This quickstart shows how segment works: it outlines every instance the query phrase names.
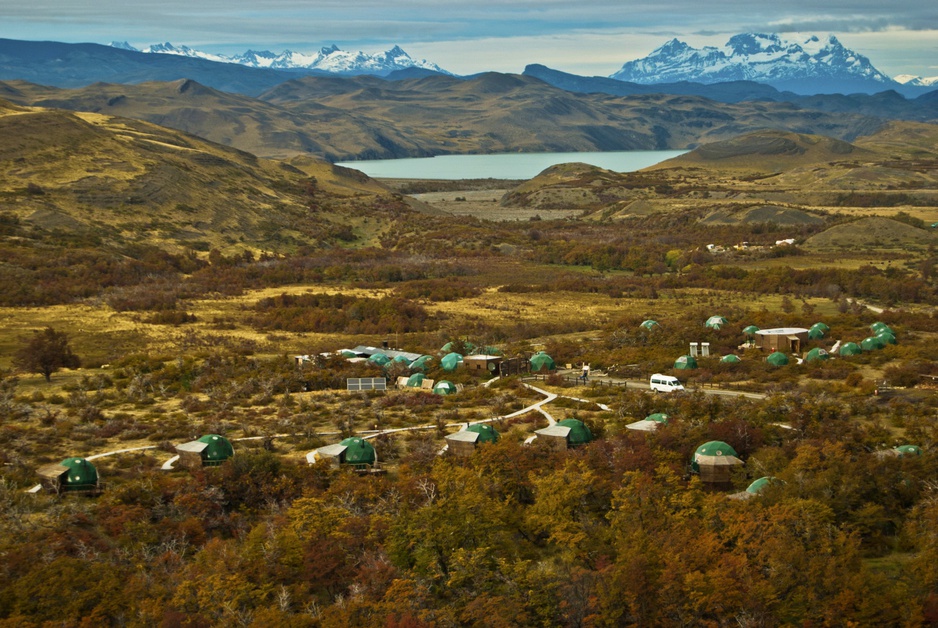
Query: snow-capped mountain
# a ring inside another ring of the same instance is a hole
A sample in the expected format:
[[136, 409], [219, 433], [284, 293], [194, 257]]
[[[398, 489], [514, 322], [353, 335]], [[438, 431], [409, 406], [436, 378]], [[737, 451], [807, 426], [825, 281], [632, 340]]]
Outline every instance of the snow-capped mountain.
[[921, 87], [932, 87], [938, 85], [938, 76], [934, 77], [921, 77], [909, 74], [904, 74], [893, 77], [893, 80], [901, 84], [905, 85]]
[[673, 39], [643, 58], [626, 63], [610, 78], [637, 83], [650, 84], [684, 81], [707, 83], [748, 80], [790, 88], [800, 82], [807, 82], [816, 85], [822, 81], [829, 85], [848, 84], [875, 84], [882, 90], [896, 85], [892, 79], [875, 68], [866, 57], [846, 48], [832, 34], [823, 40], [813, 36], [801, 42], [786, 41], [775, 34], [757, 34], [749, 33], [732, 36], [724, 47], [694, 48], [677, 39]]
[[[383, 76], [395, 71], [411, 68], [421, 68], [445, 74], [451, 74], [435, 64], [424, 60], [415, 60], [398, 46], [382, 53], [370, 54], [363, 52], [343, 51], [335, 45], [325, 47], [313, 54], [301, 53], [288, 50], [278, 54], [267, 50], [261, 51], [249, 50], [242, 54], [233, 56], [216, 55], [195, 50], [186, 46], [175, 46], [168, 42], [148, 46], [137, 51], [147, 53], [170, 54], [238, 64], [258, 68], [289, 69], [309, 69], [344, 75], [371, 74]], [[128, 50], [138, 50], [126, 42], [112, 42], [110, 46]]]

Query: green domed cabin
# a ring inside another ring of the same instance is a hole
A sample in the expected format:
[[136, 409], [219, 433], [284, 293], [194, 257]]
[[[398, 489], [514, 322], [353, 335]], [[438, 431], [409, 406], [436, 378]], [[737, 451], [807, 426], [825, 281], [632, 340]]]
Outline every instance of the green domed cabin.
[[225, 437], [215, 434], [207, 434], [196, 440], [181, 444], [176, 446], [180, 465], [190, 468], [198, 468], [204, 466], [217, 466], [234, 456], [234, 451], [232, 445]]
[[660, 324], [657, 321], [650, 319], [643, 321], [639, 326], [647, 331], [651, 331], [656, 328], [660, 328]]
[[870, 351], [879, 350], [885, 348], [886, 344], [885, 340], [877, 336], [872, 336], [864, 339], [860, 342], [860, 346], [863, 351]]
[[432, 392], [438, 395], [448, 395], [455, 394], [458, 390], [457, 386], [453, 382], [446, 380], [439, 380], [433, 387]]
[[784, 366], [789, 364], [789, 359], [787, 355], [781, 352], [776, 351], [767, 356], [766, 361], [770, 364], [774, 366], [779, 367]]
[[441, 366], [444, 371], [451, 372], [456, 370], [463, 362], [463, 355], [453, 352], [452, 352], [443, 356], [440, 361]]
[[839, 350], [839, 355], [842, 357], [846, 357], [858, 355], [862, 354], [862, 349], [857, 343], [853, 342], [847, 342], [842, 345]]
[[698, 364], [695, 358], [690, 355], [683, 355], [676, 359], [673, 366], [674, 369], [683, 370], [693, 370], [698, 368]]
[[745, 464], [742, 460], [738, 458], [735, 450], [729, 445], [722, 441], [709, 441], [699, 446], [693, 456], [691, 466], [692, 470], [700, 475], [701, 482], [719, 484], [730, 482], [733, 467]]
[[580, 446], [591, 442], [594, 438], [589, 428], [581, 420], [570, 418], [558, 422], [554, 425], [534, 431], [538, 441], [555, 450], [563, 450]]
[[708, 318], [705, 323], [705, 327], [716, 330], [720, 330], [722, 327], [728, 323], [728, 320], [724, 317], [720, 315], [716, 315]]
[[99, 478], [96, 467], [87, 459], [79, 457], [69, 457], [57, 464], [46, 465], [36, 470], [42, 479], [42, 483], [45, 487], [58, 493], [72, 493], [97, 494], [100, 490]]
[[545, 351], [540, 351], [529, 359], [530, 369], [531, 372], [535, 372], [556, 371], [556, 365], [553, 359]]
[[654, 413], [648, 415], [645, 419], [625, 425], [627, 429], [639, 431], [655, 431], [662, 425], [667, 425], [670, 417], [665, 413]]
[[720, 361], [722, 363], [730, 363], [735, 364], [741, 362], [741, 359], [737, 355], [733, 354], [727, 354], [722, 357]]
[[822, 348], [814, 347], [806, 354], [805, 361], [808, 362], [823, 361], [828, 360], [830, 356], [828, 351]]
[[339, 443], [318, 448], [307, 456], [307, 461], [312, 464], [320, 460], [327, 460], [337, 466], [347, 466], [359, 470], [365, 470], [376, 465], [377, 461], [376, 451], [369, 441], [359, 437], [351, 437], [343, 440]]
[[493, 443], [498, 441], [500, 437], [498, 432], [489, 424], [478, 423], [470, 425], [458, 432], [450, 434], [445, 437], [449, 449], [453, 454], [464, 457], [472, 455], [478, 445], [485, 443]]

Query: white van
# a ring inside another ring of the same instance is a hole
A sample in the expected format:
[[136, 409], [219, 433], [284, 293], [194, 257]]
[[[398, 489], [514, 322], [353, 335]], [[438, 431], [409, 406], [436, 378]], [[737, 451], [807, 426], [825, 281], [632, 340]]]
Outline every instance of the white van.
[[683, 391], [685, 390], [683, 386], [677, 378], [656, 373], [650, 377], [650, 390], [657, 392], [664, 392]]

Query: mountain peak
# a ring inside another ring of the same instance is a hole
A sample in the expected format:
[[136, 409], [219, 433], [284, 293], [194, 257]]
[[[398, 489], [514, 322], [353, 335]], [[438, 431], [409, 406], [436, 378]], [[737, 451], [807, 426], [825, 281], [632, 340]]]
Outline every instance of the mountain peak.
[[797, 85], [804, 84], [806, 89], [816, 91], [819, 86], [840, 91], [881, 91], [894, 83], [890, 78], [875, 68], [867, 58], [844, 47], [833, 34], [821, 39], [814, 35], [801, 43], [784, 40], [776, 33], [742, 33], [730, 37], [723, 48], [712, 47], [694, 48], [676, 39], [671, 40], [644, 58], [626, 63], [611, 78], [641, 84], [653, 84], [684, 81], [708, 84], [744, 80], [766, 83], [781, 89], [798, 90]]

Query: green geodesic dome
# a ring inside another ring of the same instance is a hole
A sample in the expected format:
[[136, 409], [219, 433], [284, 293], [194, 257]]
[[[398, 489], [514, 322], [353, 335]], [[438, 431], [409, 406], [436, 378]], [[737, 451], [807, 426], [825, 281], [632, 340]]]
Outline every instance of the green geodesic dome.
[[718, 330], [722, 328], [722, 326], [727, 324], [728, 320], [724, 317], [719, 315], [715, 315], [708, 318], [705, 323], [705, 326], [709, 328]]
[[874, 335], [878, 334], [884, 331], [891, 333], [894, 333], [892, 329], [889, 326], [882, 322], [875, 322], [869, 326]]
[[427, 355], [423, 355], [410, 363], [409, 367], [412, 371], [416, 371], [425, 372], [428, 367], [429, 363], [432, 359], [432, 356]]
[[737, 452], [728, 444], [722, 441], [708, 441], [697, 448], [693, 456], [692, 467], [695, 472], [699, 472], [701, 463], [707, 464], [713, 461], [713, 459], [724, 459], [737, 458]]
[[473, 432], [479, 434], [477, 441], [477, 444], [487, 442], [497, 442], [500, 437], [499, 433], [494, 428], [491, 424], [475, 424], [469, 425], [466, 429], [466, 431]]
[[536, 372], [544, 370], [552, 371], [556, 369], [555, 361], [546, 352], [541, 351], [530, 357], [530, 368], [532, 372]]
[[809, 350], [805, 358], [806, 363], [807, 362], [828, 360], [830, 356], [829, 352], [822, 348], [816, 347]]
[[787, 355], [781, 352], [776, 351], [770, 354], [766, 359], [767, 362], [772, 365], [777, 367], [784, 366], [789, 364], [789, 359]]
[[222, 436], [215, 434], [208, 434], [199, 438], [198, 442], [207, 444], [200, 454], [204, 465], [211, 466], [220, 464], [234, 455], [234, 451], [232, 445], [229, 440]]
[[98, 474], [95, 466], [85, 458], [75, 457], [71, 457], [64, 460], [59, 464], [69, 469], [61, 483], [61, 489], [65, 491], [87, 491], [96, 489], [98, 484]]
[[368, 358], [368, 362], [375, 364], [379, 366], [385, 366], [391, 362], [391, 358], [387, 355], [379, 352], [372, 355]]
[[887, 331], [883, 331], [876, 334], [876, 338], [880, 339], [886, 344], [897, 345], [897, 340], [894, 334]]
[[886, 342], [881, 338], [876, 336], [872, 336], [866, 338], [860, 342], [860, 346], [863, 351], [871, 351], [885, 348]]
[[342, 351], [341, 349], [340, 355], [345, 358], [353, 358], [358, 357], [356, 353], [352, 351], [347, 349], [343, 349]]
[[902, 445], [895, 448], [895, 449], [900, 457], [907, 456], [920, 456], [922, 452], [921, 453], [921, 448], [915, 445]]
[[757, 333], [761, 329], [755, 325], [750, 325], [742, 329], [744, 334], [751, 336]]
[[463, 361], [463, 356], [455, 352], [451, 352], [443, 356], [440, 361], [441, 366], [444, 371], [452, 372], [456, 370]]
[[667, 424], [669, 420], [670, 416], [665, 413], [653, 413], [646, 416], [644, 420], [649, 421], [653, 421], [658, 423]]
[[375, 449], [369, 442], [359, 437], [351, 437], [341, 441], [340, 445], [345, 446], [344, 457], [344, 463], [351, 465], [373, 465], [377, 458]]
[[570, 418], [557, 422], [557, 426], [566, 427], [571, 428], [566, 440], [571, 447], [588, 443], [593, 440], [593, 436], [589, 428], [581, 420]]
[[660, 326], [658, 322], [654, 320], [649, 319], [644, 321], [639, 326], [649, 331], [655, 328]]
[[812, 324], [812, 328], [818, 328], [822, 330], [825, 334], [830, 331], [830, 327], [826, 324], [822, 322], [818, 322], [813, 325]]
[[719, 360], [723, 363], [737, 363], [742, 362], [740, 358], [734, 354], [728, 354], [724, 356]]
[[690, 370], [698, 368], [698, 364], [696, 360], [693, 356], [689, 355], [684, 355], [676, 359], [674, 363], [673, 368], [681, 370]]
[[455, 394], [457, 391], [456, 385], [454, 383], [447, 380], [441, 380], [436, 382], [432, 390], [433, 393], [440, 395], [444, 395]]
[[853, 356], [858, 355], [862, 353], [862, 349], [857, 343], [851, 342], [847, 342], [840, 347], [839, 352], [840, 356]]
[[759, 493], [767, 486], [781, 481], [771, 476], [765, 476], [754, 481], [747, 487], [746, 492], [754, 495]]
[[422, 373], [416, 373], [407, 378], [405, 386], [407, 387], [411, 387], [420, 388], [426, 376]]
[[808, 338], [814, 340], [819, 340], [824, 338], [827, 332], [821, 327], [819, 327], [820, 323], [814, 325], [809, 329], [808, 334]]

